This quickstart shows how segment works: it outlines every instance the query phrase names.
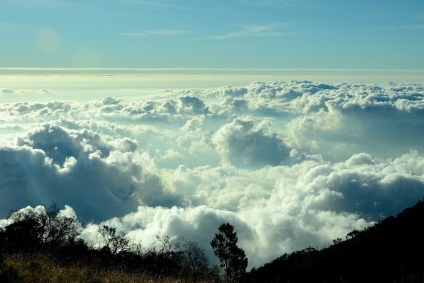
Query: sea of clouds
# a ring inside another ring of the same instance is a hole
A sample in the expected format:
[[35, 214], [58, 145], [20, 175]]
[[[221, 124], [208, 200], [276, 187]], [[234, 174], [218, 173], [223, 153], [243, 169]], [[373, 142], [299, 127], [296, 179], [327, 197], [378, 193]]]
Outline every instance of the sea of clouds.
[[[320, 248], [330, 245], [333, 239], [345, 237], [348, 232], [366, 227], [390, 215], [395, 215], [424, 197], [424, 85], [392, 83], [373, 84], [321, 83], [309, 81], [284, 81], [280, 82], [254, 82], [246, 86], [175, 90], [158, 97], [124, 99], [117, 93], [99, 100], [9, 102], [0, 104], [0, 218], [5, 219], [11, 210], [55, 203], [64, 208], [64, 213], [75, 214], [84, 225], [82, 236], [86, 241], [95, 241], [98, 225], [110, 225], [147, 248], [157, 244], [157, 236], [181, 237], [198, 242], [213, 263], [217, 261], [209, 244], [221, 223], [231, 222], [239, 236], [239, 245], [246, 251], [250, 267], [257, 267], [281, 255], [310, 246]], [[20, 89], [0, 88], [0, 98], [17, 94], [46, 95], [50, 90], [25, 91]]]

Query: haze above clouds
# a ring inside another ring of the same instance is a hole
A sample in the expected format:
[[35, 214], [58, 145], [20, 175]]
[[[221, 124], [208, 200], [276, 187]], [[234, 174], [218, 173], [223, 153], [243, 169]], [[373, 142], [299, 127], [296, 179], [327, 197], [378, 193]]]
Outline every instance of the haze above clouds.
[[[323, 247], [354, 229], [360, 229], [412, 205], [424, 196], [424, 158], [422, 141], [424, 137], [424, 85], [409, 83], [364, 84], [344, 83], [321, 83], [309, 81], [287, 81], [283, 82], [256, 82], [242, 86], [164, 91], [164, 95], [126, 99], [118, 95], [97, 100], [13, 102], [0, 104], [0, 165], [1, 217], [5, 218], [10, 210], [27, 206], [48, 205], [52, 202], [71, 207], [85, 226], [83, 237], [93, 239], [96, 225], [109, 224], [146, 246], [155, 245], [156, 235], [180, 236], [198, 241], [213, 261], [213, 255], [209, 243], [220, 224], [227, 221], [235, 225], [242, 245], [250, 259], [250, 267], [258, 266], [284, 253], [310, 246]], [[2, 98], [19, 93], [19, 89], [1, 89]], [[40, 95], [37, 90], [27, 91], [23, 97]], [[45, 93], [56, 94], [53, 90], [45, 89]]]

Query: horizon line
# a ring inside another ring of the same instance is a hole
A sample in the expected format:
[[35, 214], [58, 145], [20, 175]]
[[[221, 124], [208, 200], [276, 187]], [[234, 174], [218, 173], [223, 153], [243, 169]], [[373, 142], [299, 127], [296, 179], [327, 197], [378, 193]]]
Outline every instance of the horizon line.
[[190, 68], [192, 67], [90, 67], [84, 68], [76, 67], [78, 68], [66, 67], [0, 67], [0, 70], [4, 71], [8, 70], [15, 71], [265, 71], [334, 71], [373, 72], [424, 72], [424, 69], [386, 68], [238, 68], [196, 67]]

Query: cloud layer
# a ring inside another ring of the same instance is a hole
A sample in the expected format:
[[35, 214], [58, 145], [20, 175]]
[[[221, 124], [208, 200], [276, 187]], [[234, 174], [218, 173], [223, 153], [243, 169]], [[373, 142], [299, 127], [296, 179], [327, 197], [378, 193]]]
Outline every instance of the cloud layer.
[[[214, 262], [214, 258], [209, 243], [220, 224], [229, 221], [235, 225], [242, 246], [250, 260], [249, 267], [258, 266], [284, 253], [310, 246], [323, 247], [354, 229], [360, 229], [412, 205], [424, 196], [424, 158], [422, 141], [424, 137], [424, 86], [420, 84], [381, 84], [319, 83], [307, 81], [255, 82], [244, 87], [175, 90], [157, 99], [140, 98], [127, 101], [119, 95], [96, 101], [64, 101], [0, 103], [0, 217], [5, 218], [10, 210], [27, 206], [48, 205], [53, 201], [62, 206], [68, 205], [85, 224], [83, 236], [87, 240], [95, 238], [95, 226], [107, 223], [147, 247], [155, 244], [156, 235], [179, 236], [196, 240]], [[12, 95], [19, 90], [1, 89], [1, 95]]]

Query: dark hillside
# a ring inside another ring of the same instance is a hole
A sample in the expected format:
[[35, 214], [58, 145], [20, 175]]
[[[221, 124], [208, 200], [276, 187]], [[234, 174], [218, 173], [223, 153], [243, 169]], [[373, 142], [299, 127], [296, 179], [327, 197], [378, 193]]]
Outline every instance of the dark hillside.
[[248, 275], [245, 281], [252, 282], [373, 282], [424, 282], [424, 232], [423, 228], [424, 220], [424, 201], [419, 201], [415, 206], [406, 209], [395, 217], [389, 217], [371, 227], [361, 231], [352, 231], [346, 236], [346, 240], [334, 240], [335, 244], [327, 248], [320, 250], [310, 248], [284, 255], [261, 267], [253, 270]]
[[[88, 282], [92, 279], [96, 282], [168, 282], [220, 282], [218, 270], [209, 267], [201, 249], [193, 242], [184, 241], [180, 247], [171, 248], [166, 239], [162, 239], [164, 246], [161, 250], [138, 250], [130, 247], [128, 241], [113, 228], [105, 226], [99, 228], [107, 242], [103, 248], [94, 248], [78, 238], [77, 228], [81, 225], [75, 218], [64, 217], [57, 214], [58, 208], [53, 206], [44, 213], [38, 214], [12, 213], [13, 222], [0, 231], [0, 282]], [[400, 282], [404, 283], [417, 282], [424, 282], [424, 232], [422, 228], [424, 221], [424, 201], [419, 201], [416, 205], [403, 211], [395, 217], [389, 217], [376, 224], [361, 231], [353, 231], [347, 234], [345, 240], [339, 239], [334, 240], [334, 245], [321, 250], [308, 247], [303, 250], [284, 255], [267, 264], [242, 276], [242, 282], [323, 282], [366, 282]], [[114, 271], [117, 281], [111, 281], [109, 271]], [[39, 280], [35, 280], [34, 272], [37, 272]], [[82, 280], [76, 280], [77, 273]], [[51, 280], [58, 274], [57, 280]], [[132, 278], [125, 281], [124, 277]]]

